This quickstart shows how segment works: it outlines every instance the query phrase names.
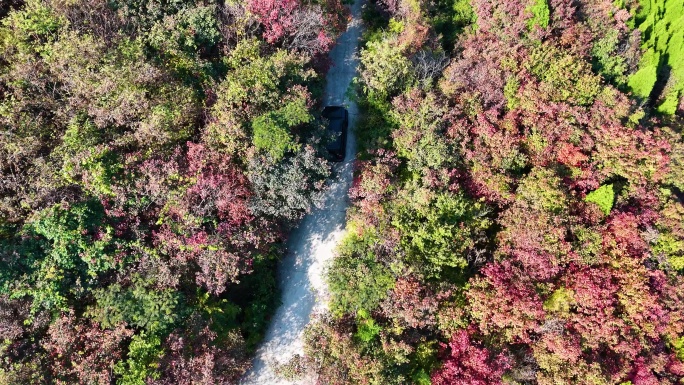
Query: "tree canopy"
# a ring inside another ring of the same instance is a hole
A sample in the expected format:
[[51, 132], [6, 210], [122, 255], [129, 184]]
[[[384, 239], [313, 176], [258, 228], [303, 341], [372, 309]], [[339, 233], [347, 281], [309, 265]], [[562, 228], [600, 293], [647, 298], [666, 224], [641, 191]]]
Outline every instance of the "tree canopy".
[[370, 3], [366, 16], [368, 29], [361, 55], [359, 98], [363, 113], [357, 132], [362, 141], [346, 237], [330, 272], [331, 314], [311, 324], [307, 333], [308, 359], [324, 384], [618, 384], [622, 385], [679, 384], [684, 376], [682, 348], [684, 281], [682, 274], [684, 198], [681, 182], [683, 148], [682, 99], [677, 90], [676, 50], [681, 4], [667, 1], [617, 1], [495, 0], [447, 1], [379, 0]]
[[0, 10], [0, 384], [233, 384], [244, 372], [278, 299], [274, 270], [290, 228], [317, 202], [331, 168], [322, 149], [318, 99], [326, 67], [325, 55], [346, 21], [344, 8], [336, 0], [317, 2], [291, 0], [275, 20], [272, 14], [281, 4], [267, 1], [28, 0], [3, 2]]

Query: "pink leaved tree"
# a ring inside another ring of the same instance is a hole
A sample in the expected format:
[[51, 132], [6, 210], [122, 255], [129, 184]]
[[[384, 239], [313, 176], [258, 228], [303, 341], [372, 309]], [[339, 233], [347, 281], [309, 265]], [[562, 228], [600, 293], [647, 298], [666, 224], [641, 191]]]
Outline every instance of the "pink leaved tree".
[[340, 29], [342, 23], [338, 20], [343, 13], [338, 10], [342, 8], [337, 0], [330, 1], [325, 5], [326, 9], [318, 5], [310, 6], [304, 6], [297, 0], [248, 0], [247, 9], [256, 17], [263, 27], [263, 38], [270, 44], [280, 44], [289, 49], [307, 53], [313, 57], [323, 55], [332, 47], [334, 34]]
[[503, 384], [501, 377], [510, 365], [506, 356], [502, 353], [495, 355], [479, 343], [470, 339], [474, 328], [467, 330], [461, 330], [454, 335], [448, 345], [442, 345], [443, 349], [449, 352], [442, 367], [431, 375], [432, 384], [439, 385], [496, 385]]

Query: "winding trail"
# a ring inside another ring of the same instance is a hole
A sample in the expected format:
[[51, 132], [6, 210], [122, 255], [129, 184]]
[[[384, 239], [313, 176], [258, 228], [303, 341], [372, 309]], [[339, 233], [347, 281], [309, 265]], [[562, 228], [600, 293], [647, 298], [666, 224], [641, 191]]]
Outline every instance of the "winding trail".
[[242, 378], [241, 385], [269, 385], [312, 384], [315, 380], [307, 379], [290, 382], [276, 376], [272, 365], [287, 363], [295, 354], [303, 354], [303, 332], [312, 315], [323, 312], [327, 307], [327, 293], [324, 277], [324, 271], [344, 233], [346, 221], [346, 210], [349, 205], [348, 191], [352, 182], [353, 162], [356, 152], [356, 144], [353, 131], [358, 113], [357, 105], [347, 97], [347, 92], [358, 67], [358, 52], [362, 31], [361, 13], [364, 0], [356, 0], [351, 7], [351, 18], [346, 32], [341, 35], [329, 55], [334, 65], [326, 76], [325, 105], [345, 105], [349, 113], [349, 127], [345, 161], [334, 166], [334, 178], [331, 182], [322, 207], [311, 212], [291, 234], [288, 243], [288, 252], [281, 262], [278, 279], [282, 293], [282, 303], [274, 315], [261, 347], [257, 350], [252, 369]]

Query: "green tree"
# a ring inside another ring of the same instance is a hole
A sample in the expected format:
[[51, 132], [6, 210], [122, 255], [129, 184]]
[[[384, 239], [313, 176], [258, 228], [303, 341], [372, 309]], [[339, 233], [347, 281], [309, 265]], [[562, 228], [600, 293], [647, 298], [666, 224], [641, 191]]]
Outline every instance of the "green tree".
[[87, 314], [103, 326], [110, 327], [122, 322], [144, 329], [149, 333], [153, 334], [169, 330], [180, 316], [182, 312], [179, 305], [181, 299], [180, 294], [170, 289], [160, 290], [154, 287], [154, 282], [134, 274], [131, 286], [125, 287], [117, 282], [105, 288], [94, 289], [93, 294], [97, 302], [88, 309]]
[[377, 261], [372, 250], [373, 244], [377, 242], [377, 238], [369, 233], [361, 237], [351, 233], [342, 242], [338, 250], [339, 254], [334, 260], [327, 278], [330, 286], [331, 296], [330, 308], [332, 313], [339, 316], [345, 313], [355, 313], [361, 311], [371, 312], [377, 307], [394, 285], [395, 279], [392, 273], [387, 268]]
[[378, 41], [374, 41], [368, 42], [366, 47], [361, 52], [361, 66], [360, 73], [367, 91], [371, 97], [384, 98], [396, 95], [413, 83], [414, 77], [410, 60], [403, 54], [404, 48], [395, 37]]
[[375, 321], [366, 310], [362, 309], [357, 312], [357, 331], [355, 335], [358, 339], [365, 343], [368, 343], [374, 340], [379, 334], [382, 331], [382, 327], [378, 325]]
[[299, 98], [288, 103], [280, 109], [265, 114], [254, 119], [252, 123], [253, 137], [253, 143], [258, 149], [266, 151], [277, 161], [281, 160], [288, 151], [296, 151], [299, 146], [295, 141], [291, 134], [292, 129], [302, 124], [310, 123], [313, 119], [305, 103], [305, 99]]
[[43, 308], [50, 310], [66, 309], [70, 302], [83, 296], [83, 285], [89, 282], [95, 283], [99, 275], [120, 266], [115, 255], [117, 240], [113, 238], [114, 228], [106, 222], [102, 205], [97, 201], [91, 200], [68, 207], [57, 205], [42, 211], [37, 219], [26, 224], [21, 232], [22, 238], [14, 246], [15, 252], [23, 256], [17, 266], [24, 275], [17, 281], [14, 295], [18, 298], [26, 295], [33, 298], [33, 311]]
[[393, 206], [392, 225], [400, 231], [401, 237], [400, 245], [405, 252], [407, 260], [418, 267], [428, 275], [439, 276], [443, 268], [453, 268], [464, 269], [468, 264], [468, 254], [476, 248], [478, 240], [484, 236], [483, 232], [491, 225], [491, 221], [486, 217], [488, 210], [481, 202], [473, 201], [460, 194], [453, 194], [443, 193], [432, 196], [429, 192], [419, 190], [411, 194], [407, 194]]

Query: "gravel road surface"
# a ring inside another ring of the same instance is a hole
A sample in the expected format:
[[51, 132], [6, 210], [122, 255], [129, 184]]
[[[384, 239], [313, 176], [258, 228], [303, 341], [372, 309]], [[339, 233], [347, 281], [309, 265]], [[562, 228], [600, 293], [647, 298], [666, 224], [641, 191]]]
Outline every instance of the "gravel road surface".
[[359, 111], [354, 102], [347, 97], [347, 92], [357, 69], [359, 42], [362, 34], [361, 13], [363, 0], [356, 0], [351, 7], [352, 18], [345, 33], [340, 36], [335, 47], [330, 51], [330, 57], [334, 65], [328, 73], [325, 94], [326, 105], [345, 105], [349, 112], [349, 127], [345, 161], [334, 166], [334, 175], [322, 207], [311, 212], [292, 233], [288, 242], [288, 251], [281, 263], [279, 271], [279, 282], [282, 293], [282, 305], [277, 309], [262, 344], [256, 353], [252, 368], [241, 381], [241, 385], [268, 385], [313, 384], [313, 379], [299, 380], [293, 383], [277, 377], [273, 371], [274, 365], [286, 363], [296, 354], [303, 354], [303, 332], [311, 316], [326, 310], [327, 294], [323, 273], [333, 256], [334, 251], [344, 232], [346, 210], [349, 205], [348, 191], [352, 181], [352, 164], [356, 151], [353, 129]]

